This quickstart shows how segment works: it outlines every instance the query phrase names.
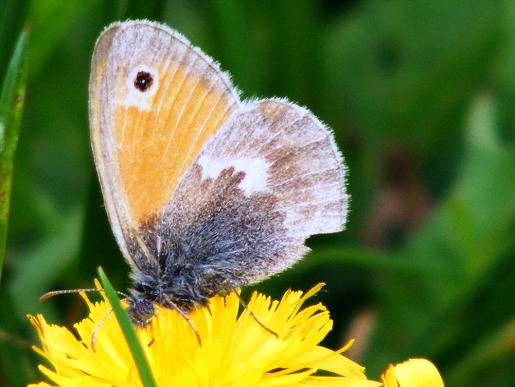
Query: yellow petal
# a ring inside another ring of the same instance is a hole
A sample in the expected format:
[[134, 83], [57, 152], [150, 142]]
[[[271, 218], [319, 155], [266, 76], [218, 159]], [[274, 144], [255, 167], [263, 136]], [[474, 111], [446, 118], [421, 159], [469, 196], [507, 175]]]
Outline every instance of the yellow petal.
[[[377, 382], [366, 380], [364, 368], [342, 355], [352, 343], [337, 351], [319, 345], [332, 327], [332, 321], [326, 308], [320, 304], [304, 306], [307, 299], [317, 293], [323, 285], [319, 285], [305, 293], [298, 291], [287, 291], [279, 301], [257, 293], [253, 294], [247, 308], [240, 313], [240, 303], [237, 295], [233, 293], [225, 297], [217, 296], [210, 300], [209, 307], [196, 309], [188, 316], [201, 338], [201, 345], [188, 323], [174, 310], [156, 306], [156, 313], [148, 327], [137, 329], [137, 334], [158, 386], [210, 386], [288, 386], [301, 385], [363, 387], [379, 386]], [[65, 327], [48, 324], [42, 315], [28, 318], [37, 330], [42, 344], [40, 348], [35, 348], [36, 352], [47, 360], [50, 365], [38, 367], [50, 382], [40, 386], [118, 386], [125, 387], [141, 385], [135, 364], [108, 302], [104, 301], [93, 303], [83, 294], [84, 299], [89, 309], [89, 317], [73, 325], [76, 335]], [[251, 312], [265, 325], [279, 335], [274, 336], [257, 323]], [[96, 331], [95, 351], [92, 347], [91, 336]]]
[[394, 366], [390, 365], [382, 376], [383, 385], [386, 387], [443, 387], [444, 385], [443, 381], [436, 367], [429, 361], [425, 359], [410, 359]]

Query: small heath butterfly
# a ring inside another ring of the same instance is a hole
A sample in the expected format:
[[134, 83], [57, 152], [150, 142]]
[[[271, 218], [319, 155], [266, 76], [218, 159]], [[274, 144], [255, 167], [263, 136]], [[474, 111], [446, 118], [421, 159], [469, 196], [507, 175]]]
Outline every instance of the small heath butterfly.
[[281, 98], [241, 100], [229, 77], [213, 60], [191, 44], [184, 36], [164, 25], [146, 21], [128, 21], [110, 25], [99, 37], [93, 54], [89, 90], [89, 114], [92, 148], [108, 215], [116, 240], [131, 268], [133, 287], [127, 300], [129, 314], [136, 324], [143, 326], [150, 321], [156, 305], [175, 309], [184, 316], [194, 308], [206, 305], [210, 296], [227, 294], [241, 287], [258, 282], [291, 266], [309, 250], [303, 243], [311, 235], [341, 231], [345, 222], [348, 199], [345, 189], [345, 169], [331, 131], [308, 110]]

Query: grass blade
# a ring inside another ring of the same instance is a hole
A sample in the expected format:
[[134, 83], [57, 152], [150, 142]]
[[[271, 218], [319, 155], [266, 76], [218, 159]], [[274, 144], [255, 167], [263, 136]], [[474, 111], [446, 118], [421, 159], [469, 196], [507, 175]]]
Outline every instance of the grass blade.
[[152, 374], [142, 349], [137, 339], [135, 330], [129, 317], [122, 307], [114, 289], [109, 281], [102, 268], [99, 268], [98, 271], [100, 280], [105, 291], [107, 297], [112, 307], [114, 313], [121, 328], [139, 372], [143, 386], [148, 387], [155, 387], [156, 385]]
[[24, 102], [27, 75], [28, 39], [28, 31], [24, 30], [21, 34], [17, 42], [13, 55], [9, 64], [3, 84], [0, 96], [0, 280], [3, 265], [6, 247], [7, 229], [9, 213], [11, 188], [12, 184], [12, 174], [14, 158], [18, 141], [23, 106]]

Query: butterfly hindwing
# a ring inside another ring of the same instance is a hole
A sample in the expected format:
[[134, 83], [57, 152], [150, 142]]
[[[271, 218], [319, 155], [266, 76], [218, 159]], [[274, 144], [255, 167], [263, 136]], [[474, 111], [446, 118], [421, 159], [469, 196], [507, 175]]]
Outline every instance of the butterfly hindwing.
[[93, 151], [111, 225], [124, 255], [130, 262], [135, 263], [134, 256], [145, 255], [148, 260], [154, 257], [146, 248], [143, 239], [157, 240], [159, 235], [147, 235], [143, 226], [160, 214], [175, 192], [179, 179], [195, 158], [204, 144], [229, 118], [240, 105], [238, 94], [228, 78], [211, 59], [196, 49], [181, 35], [165, 26], [145, 21], [114, 23], [106, 29], [97, 42], [93, 56], [90, 83], [90, 124]]
[[167, 206], [159, 223], [160, 232], [171, 245], [163, 247], [174, 255], [167, 265], [172, 272], [182, 265], [189, 264], [198, 271], [192, 276], [201, 280], [195, 286], [211, 286], [215, 294], [261, 280], [290, 266], [307, 252], [304, 242], [310, 235], [340, 231], [345, 221], [348, 199], [344, 190], [344, 168], [331, 132], [309, 111], [286, 101], [275, 99], [266, 99], [249, 103], [239, 109], [205, 146], [181, 179], [172, 201]]

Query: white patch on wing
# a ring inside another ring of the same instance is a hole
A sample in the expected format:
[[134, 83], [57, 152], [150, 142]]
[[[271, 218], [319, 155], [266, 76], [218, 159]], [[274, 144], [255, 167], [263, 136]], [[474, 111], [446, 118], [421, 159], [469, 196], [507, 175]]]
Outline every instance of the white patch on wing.
[[[159, 80], [157, 71], [151, 67], [142, 65], [140, 66], [136, 66], [129, 74], [126, 81], [127, 93], [123, 100], [120, 104], [128, 107], [131, 106], [135, 106], [142, 110], [150, 110], [150, 99], [157, 91]], [[147, 72], [153, 76], [152, 85], [146, 90], [142, 92], [134, 86], [134, 82], [139, 72]]]
[[267, 191], [267, 185], [269, 165], [266, 159], [254, 157], [245, 157], [230, 159], [215, 159], [205, 156], [201, 156], [198, 161], [198, 163], [202, 168], [202, 180], [209, 178], [216, 179], [224, 169], [227, 169], [233, 167], [236, 172], [244, 172], [245, 176], [239, 185], [239, 188], [243, 190], [246, 196], [250, 196], [253, 192], [262, 192]]

